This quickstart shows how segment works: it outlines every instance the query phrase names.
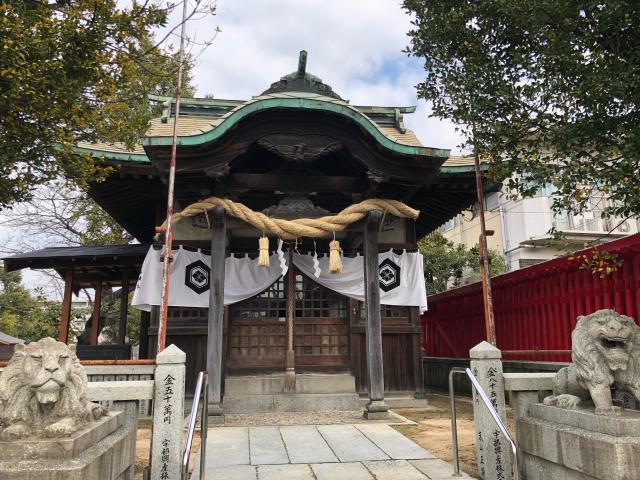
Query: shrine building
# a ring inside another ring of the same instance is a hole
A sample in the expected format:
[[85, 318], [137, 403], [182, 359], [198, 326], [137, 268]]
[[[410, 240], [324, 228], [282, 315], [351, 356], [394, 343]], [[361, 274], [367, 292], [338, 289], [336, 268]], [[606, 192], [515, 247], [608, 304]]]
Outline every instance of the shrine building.
[[[417, 251], [417, 240], [476, 201], [474, 166], [468, 159], [449, 158], [449, 150], [424, 146], [403, 123], [404, 115], [415, 113], [415, 106], [353, 106], [322, 80], [306, 71], [306, 52], [301, 52], [297, 71], [287, 74], [250, 100], [184, 99], [180, 103], [175, 184], [175, 212], [189, 212], [173, 224], [173, 249], [166, 344], [176, 344], [187, 356], [187, 391], [193, 391], [198, 371], [209, 371], [212, 410], [239, 411], [228, 399], [241, 403], [241, 394], [288, 393], [319, 395], [354, 393], [370, 397], [368, 413], [385, 412], [384, 395], [390, 392], [423, 393], [420, 313], [427, 308], [421, 255]], [[77, 347], [80, 358], [129, 358], [132, 352], [125, 335], [128, 307], [141, 309], [140, 358], [155, 357], [159, 322], [163, 239], [155, 231], [165, 221], [175, 102], [172, 98], [151, 98], [164, 104], [163, 114], [152, 121], [145, 137], [132, 152], [117, 144], [79, 145], [78, 150], [108, 163], [115, 168], [105, 181], [91, 185], [87, 193], [137, 240], [139, 244], [86, 247], [54, 247], [4, 258], [7, 272], [24, 268], [54, 268], [66, 282], [59, 340], [68, 341], [72, 292], [93, 287], [98, 298], [105, 284], [135, 292], [131, 307], [122, 302], [117, 345], [98, 345], [99, 301], [91, 321], [91, 345]], [[305, 220], [302, 228], [316, 232], [313, 221], [336, 216], [349, 207], [368, 208], [362, 219], [321, 235], [277, 235], [231, 213], [233, 204], [270, 219]], [[258, 266], [260, 237], [268, 237], [268, 248], [264, 248], [268, 265]], [[343, 266], [332, 274], [331, 243]], [[326, 391], [321, 379], [337, 379], [342, 387]], [[286, 375], [294, 373], [294, 383], [287, 384]]]

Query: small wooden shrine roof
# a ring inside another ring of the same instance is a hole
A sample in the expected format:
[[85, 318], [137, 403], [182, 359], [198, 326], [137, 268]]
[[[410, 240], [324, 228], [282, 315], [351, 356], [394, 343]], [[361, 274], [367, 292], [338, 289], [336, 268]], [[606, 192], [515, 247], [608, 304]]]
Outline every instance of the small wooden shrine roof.
[[66, 271], [71, 268], [73, 272], [73, 283], [75, 288], [90, 286], [98, 280], [108, 284], [121, 285], [124, 270], [136, 273], [130, 277], [131, 283], [135, 282], [145, 256], [149, 248], [149, 244], [131, 244], [128, 245], [88, 246], [66, 247], [52, 247], [19, 254], [3, 258], [5, 271], [9, 272], [26, 268], [41, 269], [54, 269], [63, 278]]

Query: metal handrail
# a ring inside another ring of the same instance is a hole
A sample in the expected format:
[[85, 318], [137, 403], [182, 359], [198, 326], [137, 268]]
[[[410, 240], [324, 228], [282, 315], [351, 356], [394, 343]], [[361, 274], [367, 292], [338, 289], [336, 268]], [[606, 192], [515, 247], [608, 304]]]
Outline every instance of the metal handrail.
[[516, 443], [512, 438], [502, 420], [496, 411], [488, 397], [475, 376], [469, 368], [464, 369], [455, 367], [450, 370], [449, 377], [449, 389], [451, 416], [452, 440], [454, 464], [454, 472], [453, 476], [460, 477], [459, 457], [457, 435], [456, 412], [456, 405], [453, 378], [453, 374], [466, 374], [472, 383], [497, 426], [510, 445], [513, 457], [513, 480], [519, 480], [518, 452]]
[[206, 452], [206, 447], [208, 420], [208, 373], [204, 371], [199, 373], [198, 377], [192, 406], [188, 422], [188, 428], [182, 458], [182, 480], [188, 480], [188, 471], [189, 461], [197, 416], [198, 408], [201, 396], [203, 397], [201, 416], [201, 435], [199, 480], [205, 480]]

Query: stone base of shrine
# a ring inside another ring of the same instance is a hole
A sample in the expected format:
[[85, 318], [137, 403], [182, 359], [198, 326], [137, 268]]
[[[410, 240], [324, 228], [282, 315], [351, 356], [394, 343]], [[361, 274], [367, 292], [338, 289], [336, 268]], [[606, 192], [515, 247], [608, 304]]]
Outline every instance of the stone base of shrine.
[[527, 416], [519, 420], [520, 442], [523, 463], [522, 468], [528, 480], [547, 480], [553, 478], [572, 480], [636, 480], [640, 471], [640, 411], [624, 411], [618, 416], [604, 416], [594, 414], [593, 407], [589, 409], [569, 410], [534, 403], [529, 408]]
[[84, 480], [90, 479], [111, 480], [123, 480], [131, 478], [132, 470], [132, 443], [136, 441], [130, 430], [122, 425], [122, 413], [116, 412], [77, 431], [68, 437], [47, 439], [29, 439], [6, 442], [0, 442], [0, 479], [5, 480]]
[[225, 379], [225, 391], [223, 407], [225, 414], [247, 413], [285, 412], [338, 411], [350, 411], [359, 409], [359, 398], [355, 390], [355, 378], [349, 374], [297, 374], [294, 392], [284, 393], [284, 374], [271, 374], [269, 375], [241, 376], [230, 376]]

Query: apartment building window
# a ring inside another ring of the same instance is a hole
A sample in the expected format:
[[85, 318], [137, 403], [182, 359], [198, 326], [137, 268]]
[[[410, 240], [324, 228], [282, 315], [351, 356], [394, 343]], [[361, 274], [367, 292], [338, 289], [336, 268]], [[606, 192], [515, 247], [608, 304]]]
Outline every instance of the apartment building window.
[[609, 200], [604, 196], [600, 194], [590, 197], [586, 210], [580, 214], [576, 214], [566, 211], [556, 214], [554, 218], [554, 226], [559, 231], [571, 232], [620, 233], [634, 233], [638, 231], [638, 225], [636, 220], [630, 219], [624, 219], [617, 217], [604, 218], [602, 212], [608, 206]]

